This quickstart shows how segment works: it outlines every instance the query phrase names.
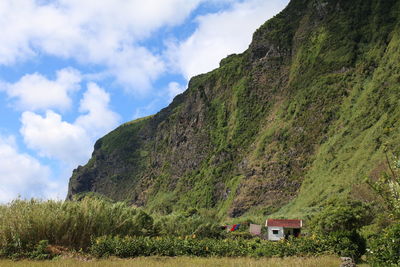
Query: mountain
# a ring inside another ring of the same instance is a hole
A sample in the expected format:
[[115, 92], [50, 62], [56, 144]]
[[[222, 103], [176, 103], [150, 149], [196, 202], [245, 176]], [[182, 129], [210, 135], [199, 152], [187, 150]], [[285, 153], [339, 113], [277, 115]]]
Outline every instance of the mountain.
[[282, 12], [264, 24], [255, 32], [250, 46], [244, 53], [231, 55], [221, 61], [218, 69], [191, 79], [186, 92], [177, 96], [169, 106], [154, 115], [124, 124], [97, 141], [92, 157], [86, 165], [77, 167], [70, 180], [67, 199], [90, 192], [101, 194], [115, 200], [125, 200], [153, 211], [164, 213], [196, 207], [216, 210], [222, 216], [238, 217], [244, 214], [280, 214], [284, 216], [303, 216], [312, 212], [319, 203], [332, 197], [358, 195], [361, 182], [371, 173], [382, 168], [385, 148], [398, 152], [400, 136], [400, 0], [292, 0]]

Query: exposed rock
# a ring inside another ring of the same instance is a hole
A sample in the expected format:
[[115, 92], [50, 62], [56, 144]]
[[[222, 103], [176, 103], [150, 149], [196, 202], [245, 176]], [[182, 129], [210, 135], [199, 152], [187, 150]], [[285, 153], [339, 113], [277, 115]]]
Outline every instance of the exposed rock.
[[249, 47], [244, 53], [231, 55], [222, 60], [218, 69], [191, 79], [187, 90], [176, 97], [170, 105], [153, 116], [126, 123], [100, 139], [95, 145], [92, 157], [87, 164], [74, 170], [69, 184], [68, 199], [72, 199], [74, 195], [95, 192], [117, 200], [127, 200], [134, 204], [165, 212], [193, 207], [210, 209], [217, 208], [234, 218], [252, 209], [264, 215], [293, 201], [298, 201], [302, 204], [289, 206], [302, 211], [333, 195], [351, 192], [351, 184], [357, 184], [373, 169], [381, 155], [383, 142], [396, 143], [396, 133], [387, 133], [386, 129], [400, 129], [400, 108], [398, 108], [400, 71], [400, 48], [398, 18], [399, 3], [394, 0], [377, 1], [369, 0], [292, 0], [287, 8], [257, 30]]
[[340, 266], [341, 267], [356, 267], [356, 265], [353, 259], [348, 257], [341, 257], [342, 262]]

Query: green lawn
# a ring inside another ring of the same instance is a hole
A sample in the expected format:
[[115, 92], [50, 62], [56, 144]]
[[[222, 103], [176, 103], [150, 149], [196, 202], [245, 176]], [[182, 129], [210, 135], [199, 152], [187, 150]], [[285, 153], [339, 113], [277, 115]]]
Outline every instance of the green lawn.
[[[143, 257], [131, 259], [118, 259], [114, 258], [103, 260], [81, 261], [74, 259], [58, 259], [50, 261], [20, 261], [0, 260], [0, 267], [48, 267], [52, 266], [67, 267], [96, 267], [100, 266], [143, 267], [156, 267], [160, 266], [167, 267], [205, 266], [232, 267], [250, 266], [253, 267], [314, 267], [336, 267], [340, 266], [340, 259], [333, 256], [322, 256], [324, 257], [306, 258], [293, 257], [287, 258], [264, 258], [260, 259], [248, 258], [202, 258], [180, 257], [171, 258], [165, 257]], [[366, 267], [368, 265], [357, 265]]]

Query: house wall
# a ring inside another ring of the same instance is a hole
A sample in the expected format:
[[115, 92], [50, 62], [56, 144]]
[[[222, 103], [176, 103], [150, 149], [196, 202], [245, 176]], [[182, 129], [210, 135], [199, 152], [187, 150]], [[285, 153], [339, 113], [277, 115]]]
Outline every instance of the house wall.
[[[268, 227], [268, 240], [274, 241], [278, 241], [284, 238], [284, 231], [283, 227]], [[278, 234], [273, 234], [273, 230], [278, 230]]]

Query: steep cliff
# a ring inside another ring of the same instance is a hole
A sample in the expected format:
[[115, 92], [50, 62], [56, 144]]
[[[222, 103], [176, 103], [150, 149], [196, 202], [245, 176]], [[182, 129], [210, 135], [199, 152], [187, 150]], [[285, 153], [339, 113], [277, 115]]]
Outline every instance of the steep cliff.
[[400, 119], [400, 0], [292, 0], [286, 9], [260, 27], [254, 34], [252, 43], [244, 53], [230, 56], [222, 60], [219, 68], [209, 73], [192, 78], [186, 91], [175, 98], [169, 106], [153, 116], [126, 123], [97, 141], [92, 157], [86, 165], [75, 170], [69, 184], [68, 199], [85, 192], [96, 192], [117, 200], [126, 200], [154, 211], [163, 213], [195, 207], [217, 209], [221, 215], [240, 216], [245, 213], [268, 214], [279, 211], [283, 216], [308, 214], [319, 202], [332, 196], [349, 194], [382, 161], [383, 147], [390, 146], [392, 150], [398, 149]]

